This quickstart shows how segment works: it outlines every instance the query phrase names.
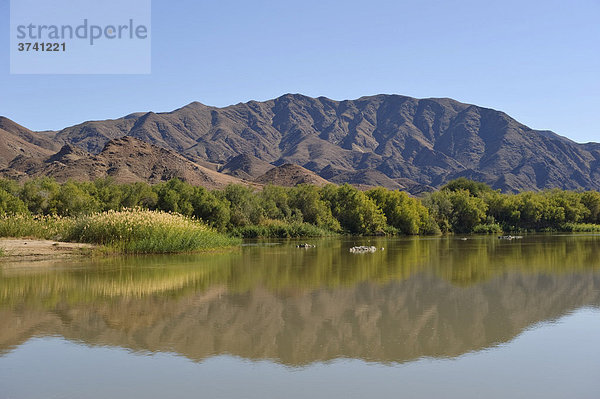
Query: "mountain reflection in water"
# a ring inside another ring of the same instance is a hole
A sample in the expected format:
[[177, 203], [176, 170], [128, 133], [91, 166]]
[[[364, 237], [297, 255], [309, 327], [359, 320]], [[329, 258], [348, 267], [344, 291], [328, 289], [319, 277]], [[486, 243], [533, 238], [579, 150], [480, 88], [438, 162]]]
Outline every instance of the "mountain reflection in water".
[[[511, 243], [492, 238], [456, 239], [344, 239], [312, 240], [318, 248], [298, 249], [293, 241], [274, 246], [246, 246], [231, 253], [118, 258], [45, 265], [5, 264], [0, 267], [0, 355], [36, 336], [56, 335], [90, 345], [114, 346], [149, 352], [174, 352], [197, 361], [221, 354], [229, 354], [255, 360], [268, 359], [288, 365], [297, 366], [339, 358], [352, 358], [375, 362], [406, 362], [422, 357], [452, 357], [509, 341], [534, 324], [558, 318], [581, 307], [600, 305], [600, 236], [551, 236], [535, 235]], [[386, 248], [373, 254], [349, 254], [348, 247], [366, 243]]]

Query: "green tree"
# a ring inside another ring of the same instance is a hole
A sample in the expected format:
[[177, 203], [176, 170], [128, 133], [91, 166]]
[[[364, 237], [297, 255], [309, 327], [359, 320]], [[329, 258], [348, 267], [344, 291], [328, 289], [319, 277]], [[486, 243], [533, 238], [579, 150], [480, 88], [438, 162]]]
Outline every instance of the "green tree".
[[430, 218], [428, 210], [416, 199], [410, 197], [407, 193], [396, 190], [392, 191], [380, 187], [367, 191], [368, 197], [375, 201], [376, 205], [382, 210], [387, 220], [388, 224], [400, 230], [401, 233], [412, 235], [423, 234], [426, 230], [431, 230], [430, 224], [428, 223]]
[[345, 184], [337, 188], [330, 185], [323, 188], [324, 198], [329, 204], [333, 215], [339, 222], [342, 228], [353, 234], [374, 235], [383, 233], [386, 226], [386, 218], [381, 209], [377, 207], [376, 203], [363, 192], [348, 184]]
[[462, 190], [467, 191], [473, 196], [479, 196], [493, 191], [491, 187], [484, 183], [475, 181], [462, 177], [456, 179], [451, 181], [441, 188], [442, 191], [458, 191]]
[[438, 191], [427, 194], [422, 201], [423, 205], [427, 208], [428, 212], [433, 218], [440, 231], [446, 233], [452, 231], [451, 218], [452, 218], [453, 206], [450, 197], [450, 191]]
[[317, 186], [305, 184], [300, 184], [291, 189], [289, 193], [289, 202], [292, 213], [305, 222], [315, 225], [322, 228], [337, 232], [341, 230], [340, 223], [334, 217], [331, 209], [328, 203], [323, 200], [323, 192]]
[[194, 209], [191, 200], [194, 193], [193, 186], [176, 178], [177, 179], [172, 179], [165, 183], [161, 183], [153, 187], [153, 191], [157, 194], [157, 201], [156, 205], [157, 209], [168, 212], [176, 212], [188, 216], [192, 216]]
[[452, 226], [452, 230], [457, 233], [468, 233], [472, 232], [474, 227], [486, 220], [487, 205], [483, 199], [479, 197], [470, 196], [470, 191], [461, 189], [450, 193], [449, 198], [452, 205], [452, 212], [450, 221]]
[[113, 210], [118, 210], [122, 208], [125, 191], [123, 187], [116, 184], [113, 178], [109, 177], [104, 179], [98, 179], [91, 183], [86, 183], [82, 188], [94, 197], [100, 205], [100, 210], [104, 211]]
[[589, 212], [588, 216], [584, 220], [584, 222], [589, 223], [600, 223], [600, 193], [596, 191], [589, 191], [581, 194], [581, 201], [583, 205], [587, 208]]
[[24, 203], [25, 203], [32, 214], [56, 214], [57, 212], [55, 198], [60, 189], [60, 185], [53, 179], [45, 177], [29, 180], [24, 183], [19, 196]]
[[121, 203], [122, 207], [129, 208], [139, 207], [147, 209], [155, 209], [158, 201], [158, 194], [153, 190], [151, 186], [143, 182], [136, 182], [131, 184], [126, 184], [122, 186], [122, 196]]
[[100, 210], [100, 205], [97, 199], [93, 197], [85, 191], [74, 181], [68, 181], [60, 186], [58, 193], [54, 196], [55, 206], [55, 210], [57, 214], [65, 216], [73, 216], [83, 214], [88, 214]]
[[560, 220], [550, 220], [549, 225], [557, 226], [563, 223], [577, 223], [589, 217], [590, 211], [581, 201], [581, 194], [574, 192], [555, 189], [547, 193], [549, 201], [549, 205], [551, 209], [556, 209], [553, 214], [557, 214], [561, 215]]
[[214, 194], [201, 187], [194, 187], [194, 191], [191, 198], [191, 202], [193, 209], [193, 216], [206, 222], [212, 226], [220, 230], [224, 230], [230, 221], [230, 204], [225, 198], [219, 199]]
[[264, 216], [263, 210], [261, 206], [259, 197], [254, 192], [251, 188], [237, 184], [233, 184], [226, 187], [221, 194], [221, 198], [225, 199], [230, 205], [230, 225], [234, 226], [244, 226], [258, 224], [263, 220]]
[[25, 214], [29, 213], [27, 206], [17, 197], [11, 193], [0, 187], [0, 216], [8, 214], [8, 215]]
[[259, 195], [264, 213], [266, 218], [271, 219], [286, 220], [290, 220], [292, 216], [292, 210], [290, 206], [289, 189], [284, 187], [271, 185], [269, 184], [263, 188]]
[[2, 189], [8, 193], [18, 197], [21, 190], [21, 188], [19, 184], [15, 181], [7, 179], [1, 179], [0, 177], [0, 189]]

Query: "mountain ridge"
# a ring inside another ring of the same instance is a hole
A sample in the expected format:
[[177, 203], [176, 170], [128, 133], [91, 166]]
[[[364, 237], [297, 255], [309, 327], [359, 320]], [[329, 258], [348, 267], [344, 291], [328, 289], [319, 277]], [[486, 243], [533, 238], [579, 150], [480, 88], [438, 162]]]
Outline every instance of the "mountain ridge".
[[[220, 108], [193, 102], [170, 112], [142, 112], [111, 120], [86, 122], [63, 129], [50, 135], [55, 143], [74, 145], [97, 155], [108, 142], [126, 135], [178, 153], [193, 162], [231, 173], [225, 165], [237, 156], [246, 154], [263, 162], [275, 166], [294, 164], [305, 168], [330, 181], [364, 184], [368, 172], [391, 187], [438, 187], [457, 177], [466, 177], [487, 183], [494, 188], [509, 192], [558, 188], [600, 190], [600, 143], [578, 143], [550, 131], [533, 130], [500, 111], [459, 102], [449, 98], [418, 99], [399, 95], [382, 94], [350, 100], [337, 101], [322, 97], [313, 98], [299, 94], [287, 94], [271, 100], [240, 103]], [[232, 170], [232, 174], [247, 177], [247, 172]]]

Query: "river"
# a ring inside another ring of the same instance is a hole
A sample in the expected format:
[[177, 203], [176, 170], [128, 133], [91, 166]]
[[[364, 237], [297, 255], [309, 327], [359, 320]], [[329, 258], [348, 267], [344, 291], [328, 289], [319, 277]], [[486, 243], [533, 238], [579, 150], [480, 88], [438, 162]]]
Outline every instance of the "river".
[[[600, 398], [600, 235], [548, 234], [507, 241], [489, 237], [307, 239], [302, 241], [251, 241], [232, 251], [193, 255], [117, 257], [33, 263], [0, 263], [0, 399], [29, 398], [426, 398]], [[353, 245], [375, 245], [376, 253], [349, 253]], [[315, 243], [316, 248], [296, 248], [299, 242]]]

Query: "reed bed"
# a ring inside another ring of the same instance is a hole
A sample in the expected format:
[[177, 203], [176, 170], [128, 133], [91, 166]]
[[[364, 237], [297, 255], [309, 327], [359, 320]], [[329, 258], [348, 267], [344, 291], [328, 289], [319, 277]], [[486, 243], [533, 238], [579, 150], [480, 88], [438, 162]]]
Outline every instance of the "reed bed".
[[0, 216], [0, 237], [29, 237], [42, 239], [55, 240], [63, 239], [68, 233], [73, 225], [74, 219], [52, 215], [50, 216], [38, 215], [34, 216], [27, 214], [19, 214], [15, 215], [4, 215]]
[[175, 213], [170, 213], [137, 209], [126, 209], [122, 211], [110, 211], [77, 218], [69, 232], [68, 241], [100, 244], [118, 252], [127, 253], [162, 253], [185, 252], [231, 246], [237, 244], [239, 240], [219, 233], [200, 222]]
[[7, 215], [0, 217], [0, 237], [31, 237], [102, 245], [109, 251], [121, 253], [166, 253], [187, 252], [226, 247], [238, 244], [240, 240], [219, 233], [200, 222], [175, 213], [137, 209], [127, 209], [120, 211], [111, 211], [76, 217], [67, 218], [52, 216]]

